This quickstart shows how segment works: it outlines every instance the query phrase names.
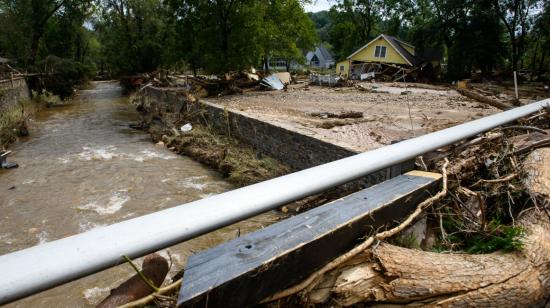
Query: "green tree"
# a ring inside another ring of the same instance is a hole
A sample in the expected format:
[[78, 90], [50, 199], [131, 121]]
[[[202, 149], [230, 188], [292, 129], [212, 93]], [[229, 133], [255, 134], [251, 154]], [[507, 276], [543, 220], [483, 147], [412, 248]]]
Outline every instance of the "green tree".
[[170, 39], [169, 34], [171, 33], [168, 10], [161, 0], [102, 0], [101, 5], [101, 12], [94, 25], [102, 47], [102, 58], [113, 73], [119, 74], [151, 71], [163, 64], [163, 59], [171, 55], [170, 45], [165, 43]]
[[493, 6], [496, 13], [506, 28], [508, 33], [511, 50], [511, 58], [512, 70], [517, 71], [518, 69], [518, 63], [524, 51], [525, 45], [525, 40], [531, 24], [533, 14], [532, 11], [540, 6], [541, 1], [537, 0], [493, 0]]
[[334, 49], [335, 53], [338, 58], [344, 58], [356, 49], [365, 44], [372, 38], [376, 32], [376, 28], [381, 19], [384, 8], [384, 0], [338, 0], [336, 4], [331, 8], [329, 15], [331, 19], [332, 28], [329, 30], [331, 40], [330, 42]]
[[250, 0], [192, 0], [178, 1], [174, 0], [169, 3], [176, 14], [177, 33], [183, 35], [180, 51], [181, 58], [188, 62], [192, 68], [202, 67], [209, 72], [223, 72], [244, 69], [257, 65], [264, 59], [271, 56], [282, 57], [288, 59], [302, 59], [302, 49], [311, 48], [316, 40], [314, 25], [305, 13], [301, 4], [298, 0], [264, 0], [260, 1]]
[[283, 58], [287, 60], [287, 64], [293, 61], [301, 63], [304, 62], [303, 50], [311, 50], [318, 39], [313, 22], [304, 11], [299, 1], [295, 0], [271, 0], [266, 2], [262, 8], [263, 12], [263, 17], [261, 27], [260, 43], [264, 61], [271, 57]]
[[[42, 48], [42, 58], [51, 53], [42, 42], [43, 37], [59, 22], [63, 21], [75, 26], [75, 22], [82, 21], [84, 16], [89, 12], [92, 6], [90, 1], [80, 0], [0, 0], [0, 18], [3, 28], [0, 37], [0, 46], [8, 55], [21, 61], [29, 65], [35, 64], [39, 57]], [[63, 36], [55, 37], [56, 40], [67, 42], [67, 38]], [[81, 22], [77, 27], [83, 26]]]

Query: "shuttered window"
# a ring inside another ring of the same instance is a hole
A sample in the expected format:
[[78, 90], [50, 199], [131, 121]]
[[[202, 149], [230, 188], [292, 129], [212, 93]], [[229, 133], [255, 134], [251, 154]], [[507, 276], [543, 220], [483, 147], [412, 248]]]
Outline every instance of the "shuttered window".
[[375, 57], [378, 58], [385, 58], [386, 54], [386, 46], [376, 46], [375, 49]]

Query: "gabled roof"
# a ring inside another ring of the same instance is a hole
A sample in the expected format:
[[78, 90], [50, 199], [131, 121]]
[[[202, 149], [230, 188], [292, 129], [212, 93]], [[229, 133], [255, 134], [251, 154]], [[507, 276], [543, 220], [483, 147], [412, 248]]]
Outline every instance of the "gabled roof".
[[313, 51], [309, 51], [306, 56], [306, 58], [309, 63], [315, 54], [319, 60], [324, 63], [330, 62], [334, 62], [334, 59], [331, 53], [322, 44], [318, 46], [317, 46], [315, 50]]
[[413, 55], [406, 49], [402, 46], [405, 45], [414, 48], [414, 46], [408, 43], [402, 41], [392, 36], [381, 34], [359, 49], [346, 58], [350, 59], [357, 54], [366, 48], [372, 43], [381, 38], [387, 41], [396, 51], [409, 65], [414, 66], [419, 65], [422, 61], [418, 58]]
[[328, 51], [324, 45], [320, 45], [316, 48], [317, 50], [315, 51], [318, 51], [325, 60], [326, 61], [334, 61], [332, 54]]

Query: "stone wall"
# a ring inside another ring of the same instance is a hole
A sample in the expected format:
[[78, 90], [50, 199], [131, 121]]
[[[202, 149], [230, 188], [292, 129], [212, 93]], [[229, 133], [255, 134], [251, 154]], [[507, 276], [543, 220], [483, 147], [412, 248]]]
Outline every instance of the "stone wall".
[[30, 100], [31, 98], [30, 92], [27, 84], [25, 78], [19, 78], [11, 80], [4, 80], [0, 81], [0, 110], [4, 110], [14, 105], [23, 100]]
[[[142, 106], [146, 106], [147, 112], [143, 115], [150, 117], [147, 121], [160, 121], [169, 126], [183, 112], [202, 112], [201, 118], [205, 123], [214, 127], [218, 132], [238, 139], [252, 146], [257, 150], [286, 164], [296, 171], [312, 167], [350, 156], [358, 153], [341, 145], [331, 143], [270, 123], [253, 118], [238, 111], [228, 110], [221, 106], [204, 101], [197, 103], [191, 103], [186, 100], [185, 94], [174, 89], [147, 87], [140, 97]], [[412, 169], [413, 165], [409, 164], [402, 164], [377, 172], [366, 177], [362, 182], [362, 186], [370, 186]]]

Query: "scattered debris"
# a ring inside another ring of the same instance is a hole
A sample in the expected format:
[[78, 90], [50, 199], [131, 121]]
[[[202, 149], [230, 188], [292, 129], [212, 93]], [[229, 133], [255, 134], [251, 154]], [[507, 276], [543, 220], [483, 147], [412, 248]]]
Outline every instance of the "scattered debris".
[[310, 84], [316, 85], [333, 87], [338, 85], [338, 84], [341, 79], [339, 76], [331, 75], [327, 75], [311, 74], [310, 77]]
[[0, 167], [4, 169], [8, 169], [17, 168], [19, 164], [7, 162], [7, 156], [13, 152], [9, 151], [0, 151]]
[[188, 123], [186, 124], [182, 126], [181, 125], [180, 131], [183, 132], [188, 132], [192, 130], [193, 128], [191, 123]]
[[260, 78], [257, 74], [253, 73], [246, 73], [247, 77], [251, 80], [255, 81], [259, 81], [260, 79]]
[[286, 85], [291, 83], [291, 76], [289, 72], [280, 72], [272, 74], [277, 77], [282, 83]]
[[265, 87], [272, 88], [270, 89], [277, 90], [282, 90], [284, 89], [284, 85], [282, 81], [275, 75], [271, 75], [267, 77], [263, 78], [260, 84]]
[[314, 117], [318, 117], [323, 119], [330, 118], [338, 118], [342, 119], [349, 118], [362, 118], [363, 116], [363, 112], [349, 111], [343, 111], [338, 114], [337, 114], [330, 112], [317, 112], [309, 113], [310, 116]]

